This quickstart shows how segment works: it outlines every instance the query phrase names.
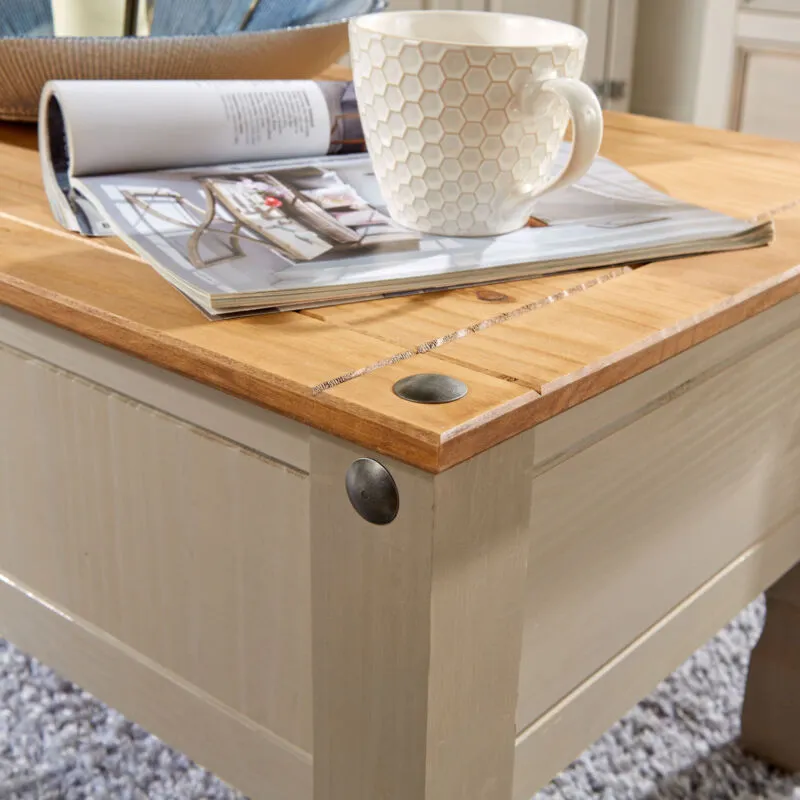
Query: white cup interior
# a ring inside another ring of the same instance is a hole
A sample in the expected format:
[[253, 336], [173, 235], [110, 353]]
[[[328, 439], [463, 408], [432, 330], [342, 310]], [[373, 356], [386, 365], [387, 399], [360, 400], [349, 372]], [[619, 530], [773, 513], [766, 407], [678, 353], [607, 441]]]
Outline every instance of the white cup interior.
[[418, 41], [432, 41], [449, 45], [464, 46], [527, 47], [552, 46], [578, 46], [587, 36], [581, 29], [565, 23], [523, 15], [474, 11], [397, 11], [367, 15], [357, 19], [353, 22], [363, 29], [383, 35]]

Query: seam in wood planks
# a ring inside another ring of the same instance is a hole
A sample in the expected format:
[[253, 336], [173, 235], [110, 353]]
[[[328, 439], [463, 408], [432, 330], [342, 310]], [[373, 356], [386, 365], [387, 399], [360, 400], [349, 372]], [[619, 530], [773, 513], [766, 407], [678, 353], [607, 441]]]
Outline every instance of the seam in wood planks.
[[[449, 333], [350, 372], [331, 378], [312, 387], [312, 396], [316, 396], [341, 384], [370, 373], [376, 370], [434, 350], [463, 337], [482, 331], [596, 286], [630, 271], [631, 267], [621, 267], [606, 274], [503, 313]], [[0, 210], [0, 217], [56, 236], [74, 238], [74, 234], [55, 228], [43, 225]], [[123, 248], [118, 249], [86, 237], [83, 241], [86, 245], [140, 262], [144, 261], [140, 256]], [[792, 201], [764, 211], [753, 217], [753, 221], [772, 218], [800, 206], [800, 197]], [[506, 376], [492, 373], [498, 379], [509, 380]], [[355, 326], [333, 323], [334, 327], [353, 327]], [[364, 332], [373, 338], [380, 338], [372, 332]], [[566, 383], [576, 376], [565, 376]]]
[[[0, 210], [0, 218], [18, 224], [29, 227], [42, 232], [69, 239], [74, 241], [76, 234], [61, 228], [50, 227]], [[107, 252], [113, 255], [122, 256], [141, 263], [146, 263], [139, 255], [128, 249], [127, 244], [120, 248], [110, 246], [90, 237], [82, 237], [81, 242], [87, 246]]]
[[[481, 320], [469, 326], [456, 330], [360, 368], [322, 382], [312, 387], [311, 394], [316, 396], [341, 384], [370, 373], [376, 370], [434, 350], [456, 340], [492, 327], [592, 288], [631, 271], [631, 267], [625, 266], [611, 269], [606, 273], [498, 315]], [[52, 235], [73, 240], [76, 234], [61, 229], [47, 226], [0, 210], [0, 218]], [[86, 236], [80, 240], [88, 246], [116, 255], [122, 255], [137, 262], [146, 263], [140, 256], [124, 247], [118, 249], [91, 238]], [[336, 328], [356, 328], [357, 326], [328, 321], [326, 322]], [[508, 377], [492, 372], [492, 376], [508, 382], [515, 382]], [[376, 339], [383, 339], [374, 333], [365, 331], [366, 335]], [[295, 313], [305, 314], [303, 309]]]
[[765, 222], [769, 220], [773, 220], [779, 215], [796, 209], [800, 207], [800, 196], [788, 202], [767, 210], [758, 214], [752, 218], [751, 222], [755, 223], [760, 222]]
[[[546, 297], [518, 307], [510, 311], [480, 321], [432, 340], [427, 341], [411, 349], [403, 351], [364, 367], [336, 377], [312, 387], [312, 394], [316, 395], [381, 368], [415, 356], [430, 352], [444, 345], [533, 311], [542, 308], [620, 276], [630, 271], [631, 267], [623, 266], [615, 269], [603, 275], [552, 294]], [[495, 374], [494, 377], [509, 380]]]
[[780, 274], [764, 280], [758, 284], [711, 305], [706, 309], [697, 313], [689, 320], [680, 320], [673, 325], [645, 338], [638, 340], [622, 350], [617, 350], [610, 358], [593, 363], [544, 383], [541, 387], [541, 394], [545, 395], [583, 379], [627, 358], [635, 356], [661, 341], [665, 342], [679, 335], [688, 328], [687, 322], [698, 328], [702, 322], [711, 320], [726, 310], [732, 310], [761, 295], [770, 289], [778, 289], [791, 281], [800, 280], [800, 263]]

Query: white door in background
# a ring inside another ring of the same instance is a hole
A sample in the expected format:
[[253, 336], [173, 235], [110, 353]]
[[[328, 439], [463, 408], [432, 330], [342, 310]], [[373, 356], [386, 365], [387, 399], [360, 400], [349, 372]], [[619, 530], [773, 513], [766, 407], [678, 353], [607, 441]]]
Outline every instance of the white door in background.
[[501, 11], [539, 16], [571, 23], [586, 31], [590, 40], [584, 79], [596, 89], [605, 108], [616, 110], [627, 110], [629, 104], [638, 0], [390, 0], [389, 10], [412, 9], [453, 9]]
[[732, 128], [743, 132], [800, 141], [800, 94], [797, 87], [800, 82], [800, 0], [745, 0], [738, 17], [734, 76], [729, 117]]
[[636, 83], [632, 106], [636, 113], [667, 118], [701, 125], [800, 141], [800, 0], [641, 0], [639, 5], [638, 46], [636, 53]]

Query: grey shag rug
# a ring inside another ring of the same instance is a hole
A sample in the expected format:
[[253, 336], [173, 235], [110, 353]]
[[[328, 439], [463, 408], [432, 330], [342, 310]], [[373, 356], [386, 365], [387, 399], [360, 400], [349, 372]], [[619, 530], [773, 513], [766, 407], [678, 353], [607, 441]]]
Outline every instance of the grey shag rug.
[[[551, 784], [535, 800], [587, 800], [660, 800], [664, 799], [727, 800], [734, 798], [800, 799], [800, 776], [788, 776], [742, 753], [737, 746], [739, 716], [750, 649], [757, 640], [763, 621], [763, 601], [755, 602], [675, 672]], [[242, 800], [240, 795], [191, 762], [47, 668], [0, 640], [0, 800], [76, 800], [106, 798], [144, 800]]]

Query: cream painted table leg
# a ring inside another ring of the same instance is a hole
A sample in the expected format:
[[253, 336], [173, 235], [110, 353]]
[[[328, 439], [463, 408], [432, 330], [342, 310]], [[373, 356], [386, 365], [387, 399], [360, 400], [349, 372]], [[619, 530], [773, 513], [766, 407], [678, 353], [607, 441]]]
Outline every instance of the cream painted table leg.
[[800, 563], [767, 591], [767, 619], [763, 633], [751, 657], [743, 711], [741, 744], [743, 748], [789, 771], [800, 771]]
[[353, 460], [367, 454], [341, 442], [316, 435], [312, 444], [311, 534], [312, 556], [314, 715], [314, 800], [511, 800], [515, 745], [515, 718], [520, 658], [531, 485], [526, 436], [498, 447], [436, 477], [381, 457], [397, 484], [400, 512], [391, 524], [375, 525], [363, 520], [351, 505], [345, 491], [345, 475]]

